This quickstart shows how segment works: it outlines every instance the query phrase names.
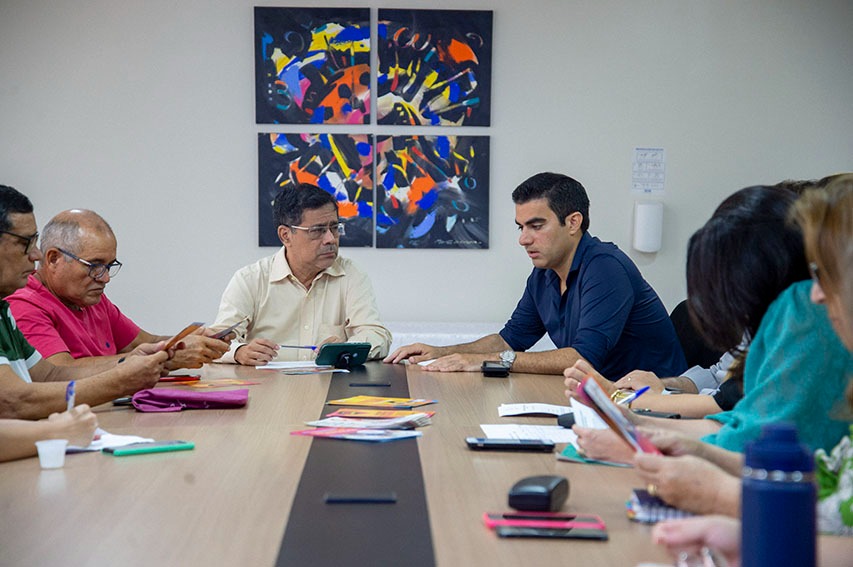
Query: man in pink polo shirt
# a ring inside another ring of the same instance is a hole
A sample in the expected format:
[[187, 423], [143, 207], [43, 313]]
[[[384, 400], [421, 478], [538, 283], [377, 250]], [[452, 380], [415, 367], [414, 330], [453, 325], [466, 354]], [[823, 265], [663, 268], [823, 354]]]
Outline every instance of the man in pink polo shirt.
[[[45, 226], [41, 238], [42, 259], [36, 272], [28, 277], [27, 285], [6, 298], [20, 330], [44, 358], [59, 366], [112, 367], [118, 358], [144, 344], [155, 343], [169, 338], [148, 333], [123, 314], [104, 294], [105, 286], [119, 271], [121, 263], [116, 260], [117, 243], [114, 233], [106, 221], [94, 212], [86, 210], [70, 210], [59, 213]], [[218, 358], [228, 350], [228, 342], [204, 335], [209, 333], [205, 329], [182, 340], [185, 346], [167, 364], [167, 369], [196, 368]]]
[[[93, 372], [90, 368], [76, 367], [60, 367], [43, 358], [22, 334], [5, 301], [0, 300], [0, 418], [27, 419], [40, 419], [66, 410], [66, 389], [69, 381], [76, 380], [76, 400], [80, 405], [53, 419], [85, 421], [86, 405], [93, 406], [152, 387], [157, 383], [166, 361], [174, 352], [162, 350], [165, 345], [161, 343], [139, 348], [121, 364], [115, 364], [101, 372]], [[32, 204], [27, 197], [11, 187], [0, 185], [0, 296], [6, 296], [23, 287], [35, 268], [35, 263], [43, 259], [37, 244], [39, 236]], [[12, 456], [24, 456], [27, 451], [12, 450]], [[20, 433], [21, 429], [16, 424], [11, 425]], [[10, 445], [15, 443], [13, 433]]]

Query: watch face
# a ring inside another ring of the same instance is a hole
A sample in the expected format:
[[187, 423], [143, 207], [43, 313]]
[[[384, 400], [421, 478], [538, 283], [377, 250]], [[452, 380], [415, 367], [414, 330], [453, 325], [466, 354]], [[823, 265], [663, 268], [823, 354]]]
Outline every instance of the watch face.
[[514, 361], [516, 357], [515, 352], [510, 350], [501, 352], [500, 356], [501, 360], [509, 366], [511, 366]]

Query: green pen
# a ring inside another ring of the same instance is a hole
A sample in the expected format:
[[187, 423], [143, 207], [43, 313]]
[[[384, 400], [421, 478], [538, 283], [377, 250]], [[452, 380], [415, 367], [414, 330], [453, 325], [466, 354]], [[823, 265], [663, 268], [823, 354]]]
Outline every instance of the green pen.
[[165, 441], [160, 441], [136, 443], [126, 445], [118, 447], [108, 447], [103, 449], [103, 452], [111, 454], [115, 456], [125, 456], [152, 453], [189, 450], [193, 449], [195, 446], [193, 442], [177, 440], [167, 440]]

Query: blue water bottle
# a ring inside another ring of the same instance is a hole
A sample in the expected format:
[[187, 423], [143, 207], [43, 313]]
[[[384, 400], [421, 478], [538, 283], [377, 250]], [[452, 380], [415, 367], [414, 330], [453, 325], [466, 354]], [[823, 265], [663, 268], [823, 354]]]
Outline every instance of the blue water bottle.
[[811, 451], [798, 441], [796, 428], [789, 424], [772, 424], [763, 427], [761, 438], [746, 445], [742, 489], [742, 567], [781, 566], [814, 567], [816, 563], [816, 489], [813, 478], [814, 460]]

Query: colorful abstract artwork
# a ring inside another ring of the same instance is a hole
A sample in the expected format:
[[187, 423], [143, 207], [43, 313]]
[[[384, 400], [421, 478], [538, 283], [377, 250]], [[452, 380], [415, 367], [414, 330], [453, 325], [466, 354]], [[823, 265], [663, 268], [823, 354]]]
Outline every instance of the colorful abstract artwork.
[[256, 123], [264, 124], [370, 124], [370, 17], [368, 8], [277, 8], [255, 7], [256, 107]]
[[373, 210], [374, 198], [372, 134], [305, 134], [261, 133], [258, 137], [259, 175], [259, 245], [264, 246], [281, 246], [272, 214], [272, 204], [276, 195], [282, 188], [302, 183], [314, 184], [334, 195], [338, 203], [339, 215], [345, 226], [345, 231], [340, 240], [342, 246], [370, 247], [373, 243]]
[[378, 27], [378, 53], [379, 67], [377, 79], [378, 97], [378, 124], [437, 126], [490, 126], [492, 38], [493, 11], [380, 9]]
[[463, 248], [488, 249], [489, 177], [489, 136], [412, 136], [377, 136], [376, 146], [377, 164], [377, 191], [376, 242], [378, 248]]

